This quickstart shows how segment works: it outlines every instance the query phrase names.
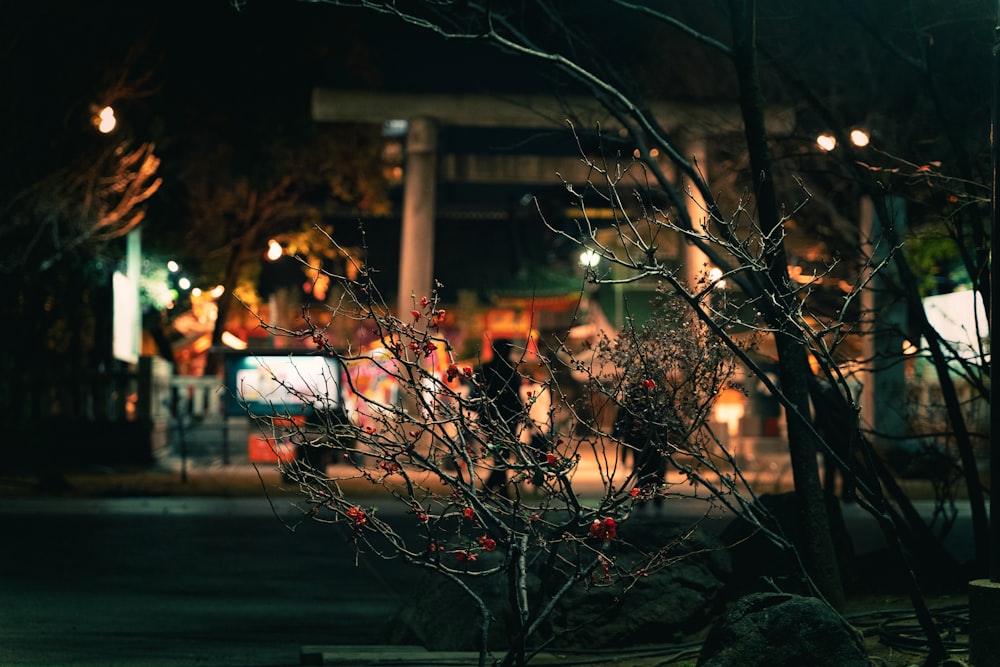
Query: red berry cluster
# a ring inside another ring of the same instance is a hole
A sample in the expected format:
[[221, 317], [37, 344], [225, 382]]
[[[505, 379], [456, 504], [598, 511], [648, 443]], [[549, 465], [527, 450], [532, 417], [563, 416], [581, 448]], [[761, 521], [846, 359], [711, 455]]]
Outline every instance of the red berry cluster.
[[386, 461], [384, 460], [379, 462], [379, 467], [391, 474], [400, 472], [401, 468], [400, 464], [394, 461]]
[[452, 381], [460, 375], [461, 375], [467, 378], [471, 378], [473, 374], [473, 368], [466, 366], [461, 369], [455, 364], [451, 364], [446, 371], [446, 377], [448, 382]]
[[617, 538], [617, 524], [613, 518], [607, 517], [602, 521], [595, 518], [589, 529], [589, 536], [606, 543]]
[[355, 526], [363, 526], [366, 522], [366, 516], [364, 511], [357, 507], [351, 507], [346, 512], [346, 516], [353, 521]]

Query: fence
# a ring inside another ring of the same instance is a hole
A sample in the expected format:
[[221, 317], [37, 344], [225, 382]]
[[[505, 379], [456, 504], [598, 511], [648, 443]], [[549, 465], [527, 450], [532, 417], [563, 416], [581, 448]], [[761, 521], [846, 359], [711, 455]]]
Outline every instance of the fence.
[[235, 453], [232, 444], [240, 429], [226, 413], [226, 393], [221, 381], [215, 377], [173, 376], [170, 382], [170, 426], [168, 434], [169, 453], [185, 461], [193, 459], [203, 462], [232, 463]]

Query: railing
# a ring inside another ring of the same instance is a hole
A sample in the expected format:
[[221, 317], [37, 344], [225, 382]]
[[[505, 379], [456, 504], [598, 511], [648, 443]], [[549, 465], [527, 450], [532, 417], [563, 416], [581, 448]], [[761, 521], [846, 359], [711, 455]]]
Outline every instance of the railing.
[[182, 466], [186, 465], [188, 459], [218, 460], [225, 464], [231, 463], [229, 424], [225, 408], [225, 391], [220, 380], [215, 377], [174, 376], [170, 382], [170, 426], [168, 438], [172, 454], [181, 458]]

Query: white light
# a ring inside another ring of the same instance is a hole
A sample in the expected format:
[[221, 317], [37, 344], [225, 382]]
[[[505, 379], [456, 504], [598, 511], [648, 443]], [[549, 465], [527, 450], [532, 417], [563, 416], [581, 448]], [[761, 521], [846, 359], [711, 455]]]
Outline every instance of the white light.
[[191, 284], [190, 280], [186, 277], [181, 277], [178, 281], [178, 285], [181, 289], [186, 290], [190, 288]]
[[408, 130], [408, 121], [404, 119], [391, 119], [383, 122], [383, 136], [394, 137], [404, 136]]
[[168, 270], [172, 273], [176, 273], [179, 269], [179, 264], [175, 261], [171, 260], [167, 262], [167, 266]]
[[276, 240], [272, 239], [268, 241], [268, 246], [265, 257], [270, 261], [275, 261], [281, 257], [283, 253], [283, 250], [280, 244]]
[[600, 263], [600, 255], [595, 251], [591, 249], [587, 249], [580, 253], [578, 261], [580, 266], [586, 268], [594, 268]]
[[864, 147], [868, 145], [870, 141], [870, 137], [868, 133], [860, 129], [855, 129], [851, 131], [850, 136], [851, 142], [857, 147]]
[[827, 134], [821, 134], [816, 138], [816, 142], [820, 149], [828, 152], [833, 150], [836, 146], [836, 139], [833, 135]]
[[[978, 292], [971, 290], [966, 290], [927, 297], [922, 300], [927, 318], [929, 323], [939, 335], [953, 347], [957, 357], [968, 360], [977, 358], [984, 353], [984, 346], [990, 334], [983, 300]], [[985, 350], [985, 359], [991, 358], [989, 348]], [[926, 350], [926, 341], [921, 340], [920, 346]]]
[[95, 122], [99, 131], [106, 134], [112, 132], [115, 128], [116, 124], [116, 120], [113, 109], [110, 106], [106, 106], [99, 112]]
[[709, 272], [708, 277], [712, 287], [725, 288], [726, 286], [726, 281], [722, 279], [723, 272], [720, 268], [714, 267]]
[[224, 286], [220, 284], [216, 286], [209, 292], [210, 296], [216, 299], [220, 298], [225, 292]]
[[192, 291], [192, 296], [196, 298], [201, 296], [202, 295], [202, 291], [201, 289], [196, 287]]

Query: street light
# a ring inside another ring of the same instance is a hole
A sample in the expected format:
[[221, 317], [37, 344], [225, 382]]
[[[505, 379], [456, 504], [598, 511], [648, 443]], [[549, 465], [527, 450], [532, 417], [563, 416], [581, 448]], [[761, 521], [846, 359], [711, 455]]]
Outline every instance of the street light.
[[283, 249], [280, 243], [274, 239], [268, 241], [268, 247], [265, 255], [266, 259], [273, 262], [279, 259], [283, 254]]
[[592, 249], [585, 249], [580, 255], [578, 259], [579, 265], [584, 268], [595, 268], [599, 263], [601, 258], [599, 253]]
[[117, 122], [113, 108], [109, 106], [105, 106], [96, 113], [93, 121], [99, 132], [106, 134], [110, 133], [115, 129]]
[[853, 145], [860, 148], [868, 146], [870, 142], [870, 136], [867, 131], [860, 129], [855, 129], [850, 132], [850, 139]]
[[[870, 135], [865, 129], [855, 128], [849, 132], [849, 138], [854, 147], [863, 148], [869, 145], [870, 141]], [[829, 133], [823, 133], [817, 136], [816, 141], [819, 148], [825, 152], [833, 151], [837, 145], [837, 141], [835, 136]]]
[[820, 149], [827, 152], [834, 150], [837, 144], [836, 139], [832, 134], [823, 134], [817, 135], [816, 142]]

